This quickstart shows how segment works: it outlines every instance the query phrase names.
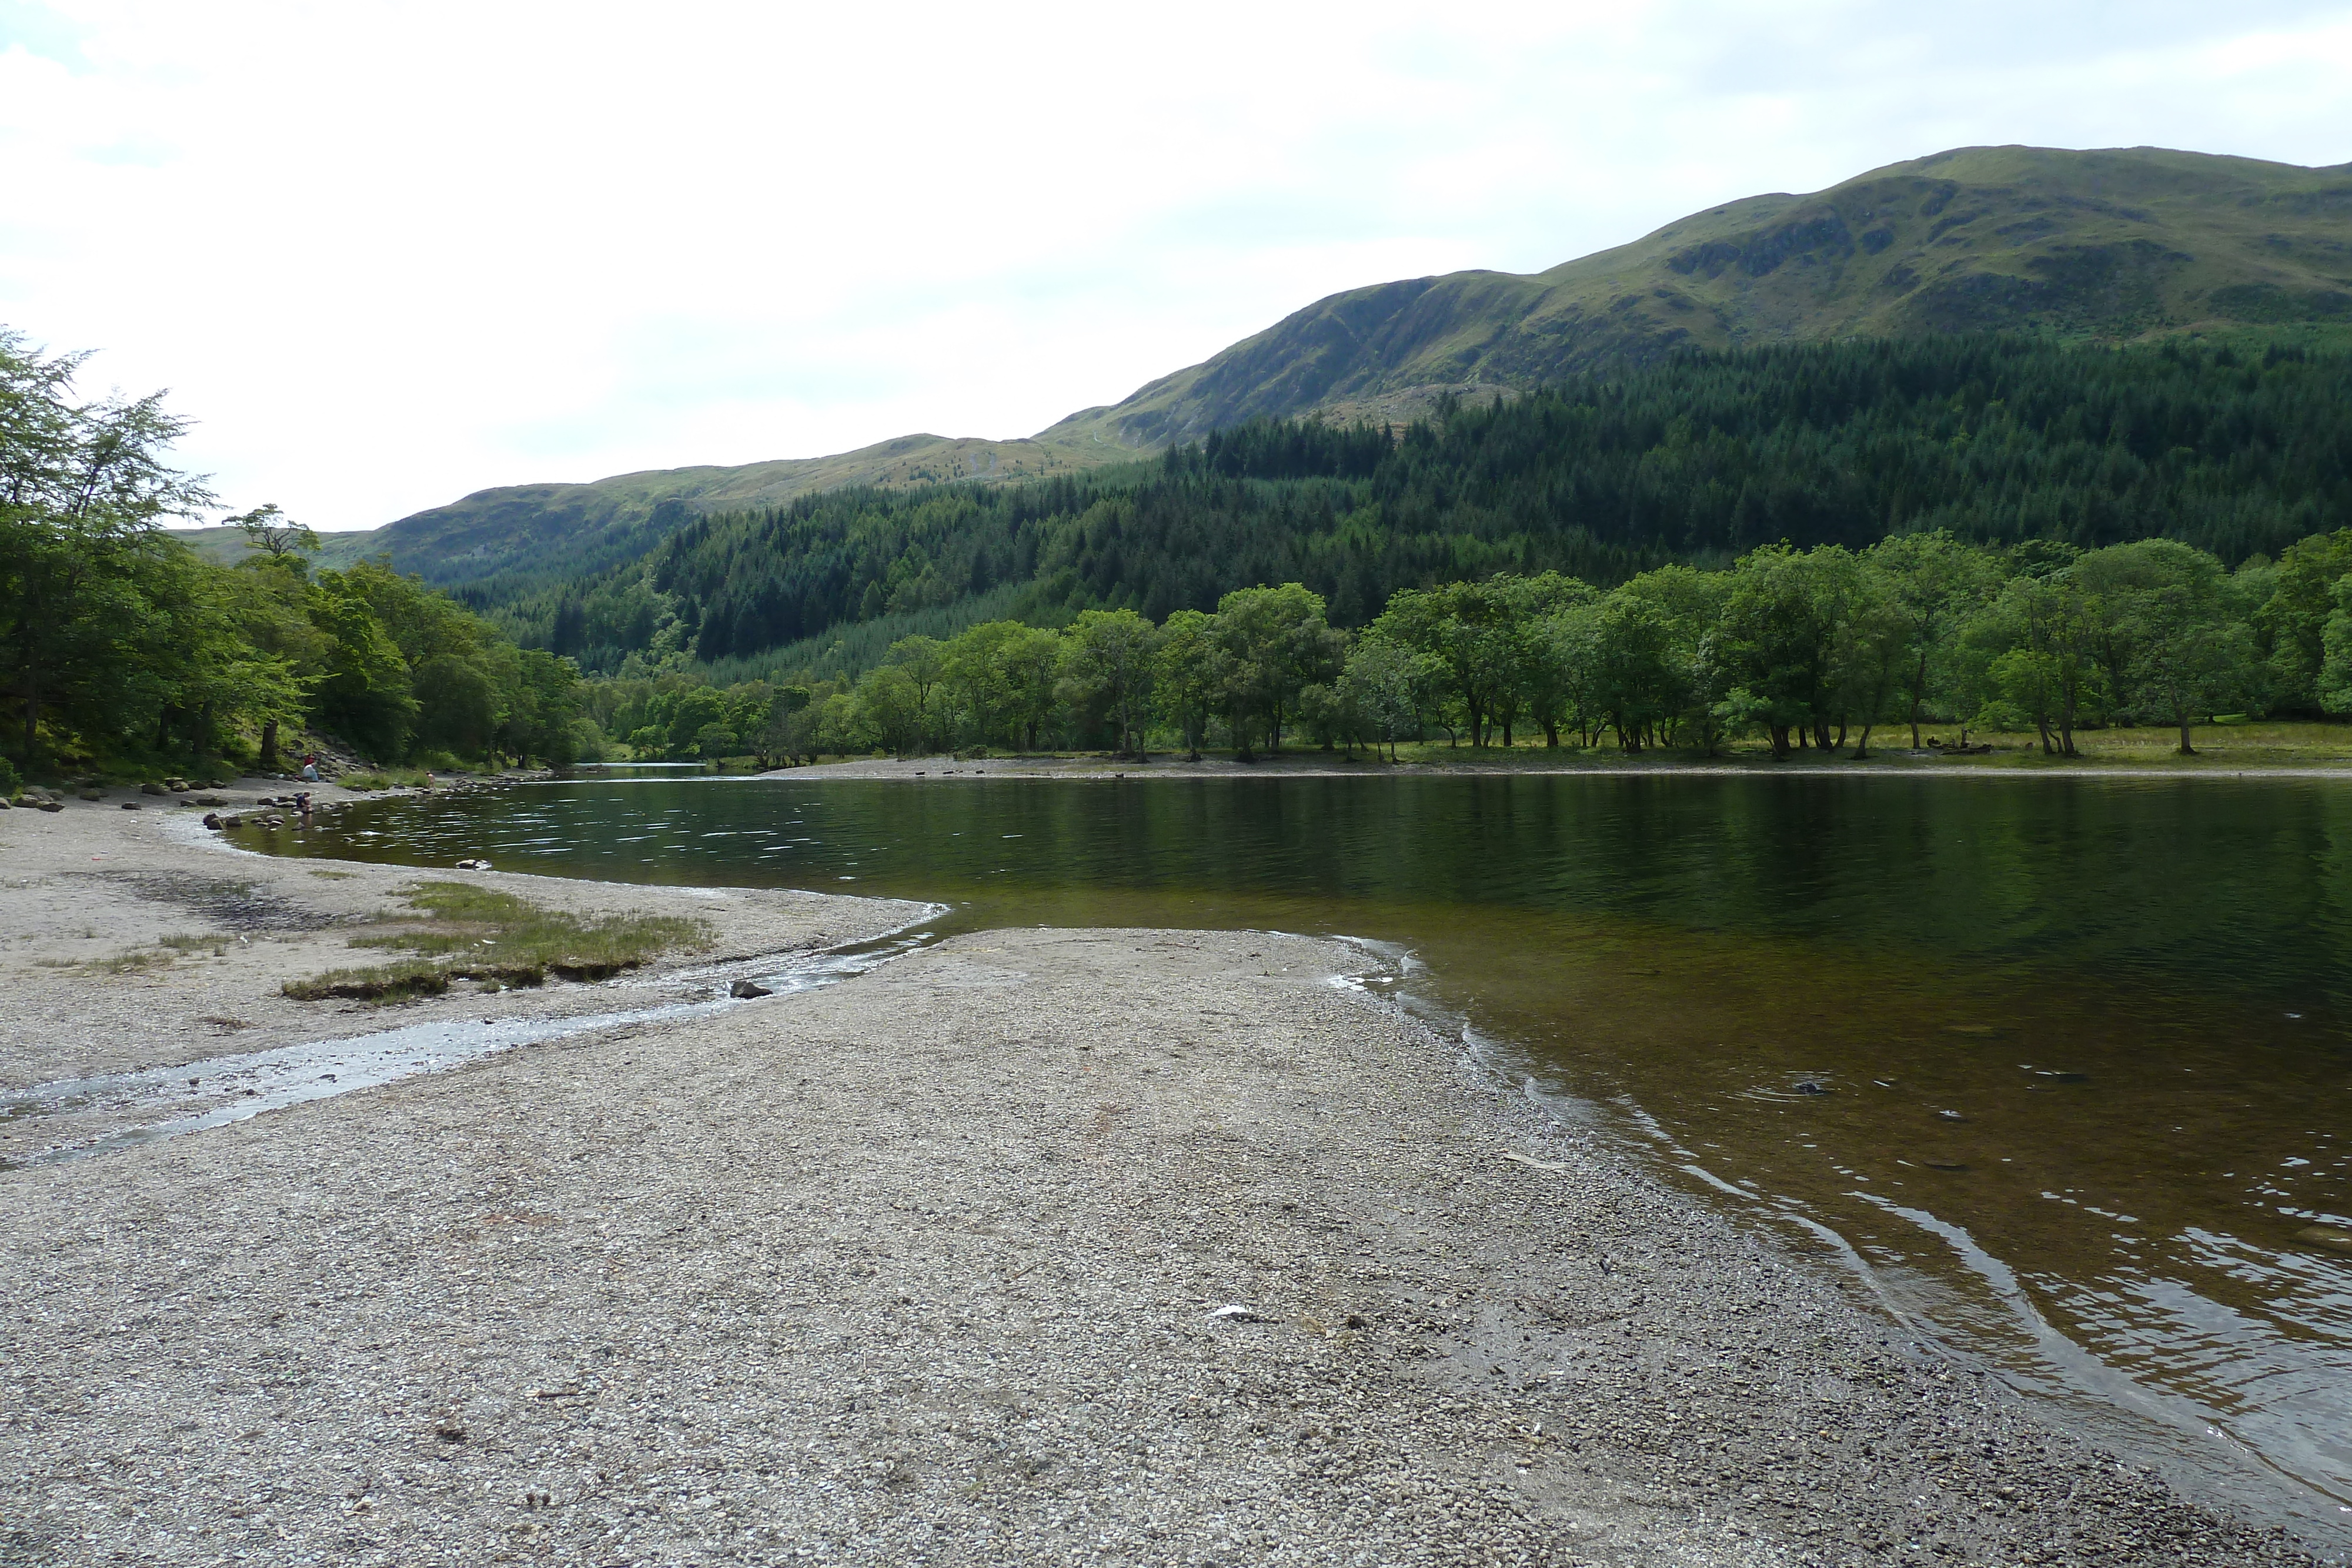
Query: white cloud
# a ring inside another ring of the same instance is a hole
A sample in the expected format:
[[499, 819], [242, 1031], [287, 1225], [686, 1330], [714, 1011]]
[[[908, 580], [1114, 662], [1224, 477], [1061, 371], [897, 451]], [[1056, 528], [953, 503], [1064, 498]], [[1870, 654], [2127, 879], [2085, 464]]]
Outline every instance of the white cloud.
[[1472, 265], [1530, 271], [1628, 238], [1703, 204], [1762, 190], [1813, 189], [1881, 163], [1969, 142], [2180, 146], [2310, 163], [2352, 159], [2352, 5], [1979, 5], [1961, 11], [1836, 0], [1431, 8], [1425, 6], [947, 7], [89, 4], [0, 2], [0, 319], [58, 348], [99, 347], [95, 377], [140, 392], [162, 384], [200, 425], [184, 454], [239, 507], [272, 498], [320, 527], [367, 527], [485, 485], [840, 450], [908, 431], [1019, 435], [1202, 356], [1328, 291]]

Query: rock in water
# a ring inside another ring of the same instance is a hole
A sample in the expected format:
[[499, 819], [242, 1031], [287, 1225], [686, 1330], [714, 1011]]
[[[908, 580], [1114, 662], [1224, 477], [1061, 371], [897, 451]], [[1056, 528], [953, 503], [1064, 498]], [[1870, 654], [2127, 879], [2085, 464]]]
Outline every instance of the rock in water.
[[491, 869], [491, 862], [485, 859], [467, 859], [456, 862], [456, 869], [474, 871], [487, 871]]
[[207, 812], [202, 820], [203, 824], [207, 830], [221, 831], [225, 825], [224, 821], [217, 813]]
[[748, 999], [770, 996], [773, 994], [771, 990], [747, 979], [739, 979], [730, 987], [730, 997], [741, 999]]

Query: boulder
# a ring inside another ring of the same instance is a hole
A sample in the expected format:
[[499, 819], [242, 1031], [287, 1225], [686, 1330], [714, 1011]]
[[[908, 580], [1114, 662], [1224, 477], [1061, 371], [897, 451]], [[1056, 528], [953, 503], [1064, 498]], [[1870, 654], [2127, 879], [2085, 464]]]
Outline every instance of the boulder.
[[730, 986], [729, 994], [732, 998], [740, 999], [749, 999], [771, 996], [773, 992], [748, 979], [739, 979]]
[[37, 804], [38, 809], [49, 812], [58, 812], [63, 810], [62, 802], [52, 799], [41, 800]]
[[142, 793], [151, 796], [164, 796], [167, 792], [165, 786], [160, 782], [149, 781], [142, 786]]
[[207, 830], [219, 831], [225, 827], [224, 820], [216, 813], [207, 812], [202, 820], [203, 824]]
[[96, 789], [84, 789], [79, 792], [79, 798], [86, 801], [98, 802], [103, 799], [103, 791]]
[[121, 803], [121, 809], [124, 810], [134, 811], [141, 809], [139, 802], [131, 800], [127, 800]]

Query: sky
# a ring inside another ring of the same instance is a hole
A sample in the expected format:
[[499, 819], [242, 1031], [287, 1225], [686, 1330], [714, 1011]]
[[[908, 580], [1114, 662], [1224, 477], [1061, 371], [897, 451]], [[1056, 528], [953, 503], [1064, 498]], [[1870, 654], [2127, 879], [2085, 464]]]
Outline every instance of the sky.
[[321, 530], [371, 528], [485, 486], [839, 452], [909, 432], [1013, 438], [1129, 392], [1340, 288], [1472, 267], [1530, 272], [1633, 238], [1699, 207], [1764, 191], [1814, 191], [1875, 166], [1965, 144], [2158, 145], [2316, 165], [2352, 162], [2352, 0], [1924, 5], [1839, 0], [1511, 5], [891, 5], [518, 3], [0, 0], [0, 322], [51, 350], [94, 350], [83, 392], [170, 390], [169, 407], [194, 423], [178, 455], [237, 511], [268, 500]]

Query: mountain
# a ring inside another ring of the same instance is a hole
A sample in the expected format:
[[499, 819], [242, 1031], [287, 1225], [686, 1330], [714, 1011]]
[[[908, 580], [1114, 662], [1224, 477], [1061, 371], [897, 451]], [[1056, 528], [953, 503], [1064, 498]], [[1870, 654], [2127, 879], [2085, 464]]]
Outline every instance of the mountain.
[[775, 506], [803, 493], [856, 485], [897, 486], [962, 481], [1001, 483], [1066, 473], [1133, 455], [1093, 433], [1065, 439], [993, 441], [914, 434], [830, 456], [632, 473], [587, 483], [526, 485], [488, 488], [362, 534], [327, 536], [337, 557], [389, 552], [396, 567], [440, 584], [478, 584], [512, 574], [559, 569], [567, 573], [592, 571], [641, 554], [693, 514]]
[[850, 485], [898, 486], [964, 479], [1000, 483], [1084, 470], [1258, 418], [1308, 413], [1402, 424], [1429, 412], [1444, 393], [1479, 402], [1599, 369], [1651, 364], [1675, 350], [1997, 330], [2091, 342], [2221, 334], [2352, 346], [2352, 163], [2320, 169], [2149, 148], [2084, 152], [2000, 146], [1957, 150], [1875, 170], [1821, 193], [1754, 196], [1689, 215], [1633, 243], [1529, 275], [1472, 271], [1376, 285], [1330, 296], [1198, 364], [1151, 382], [1117, 404], [1079, 411], [1025, 441], [908, 435], [835, 456], [637, 473], [592, 482], [496, 487], [410, 516], [338, 548], [390, 552], [396, 565], [443, 584], [473, 584], [491, 597], [537, 572], [584, 573], [642, 554], [690, 516], [772, 507], [801, 494]]
[[1255, 417], [1293, 414], [1437, 383], [1534, 385], [1602, 366], [1650, 362], [1677, 349], [1984, 330], [2032, 331], [2067, 340], [2123, 341], [2170, 335], [2287, 329], [2327, 341], [2352, 342], [2352, 164], [2315, 168], [2149, 148], [2085, 152], [1999, 146], [1957, 150], [1875, 170], [1819, 193], [1752, 196], [1682, 218], [1637, 241], [1530, 275], [1473, 271], [1381, 284], [1332, 295], [1200, 363], [1150, 383], [1116, 405], [1081, 411], [1041, 434], [1040, 440], [1102, 435], [1130, 448], [1160, 448]]

